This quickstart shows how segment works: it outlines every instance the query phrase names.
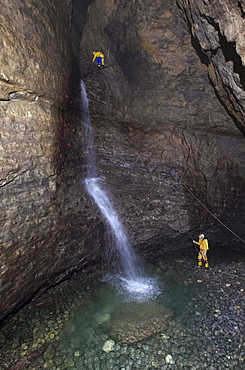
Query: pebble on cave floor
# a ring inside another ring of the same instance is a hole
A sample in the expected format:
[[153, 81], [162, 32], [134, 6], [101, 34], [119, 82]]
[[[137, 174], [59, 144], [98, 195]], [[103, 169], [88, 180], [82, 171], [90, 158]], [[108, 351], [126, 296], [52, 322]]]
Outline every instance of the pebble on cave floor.
[[[149, 329], [149, 336], [144, 331], [148, 329], [144, 321], [143, 334], [138, 333], [138, 339], [132, 343], [122, 343], [114, 333], [117, 319], [120, 323], [120, 310], [125, 311], [128, 320], [128, 314], [123, 307], [133, 311], [134, 321], [139, 306], [122, 302], [112, 288], [101, 282], [103, 271], [98, 270], [87, 276], [82, 272], [75, 274], [73, 278], [46, 292], [39, 300], [31, 302], [15, 315], [0, 331], [2, 370], [28, 369], [32, 370], [47, 369], [55, 370], [78, 369], [104, 370], [159, 369], [231, 369], [238, 370], [244, 368], [245, 347], [244, 340], [244, 262], [217, 263], [208, 270], [194, 268], [192, 258], [182, 257], [165, 261], [151, 262], [148, 272], [155, 275], [163, 284], [163, 293], [153, 305], [161, 306], [173, 313], [160, 332]], [[112, 344], [108, 352], [102, 350], [106, 342]]]

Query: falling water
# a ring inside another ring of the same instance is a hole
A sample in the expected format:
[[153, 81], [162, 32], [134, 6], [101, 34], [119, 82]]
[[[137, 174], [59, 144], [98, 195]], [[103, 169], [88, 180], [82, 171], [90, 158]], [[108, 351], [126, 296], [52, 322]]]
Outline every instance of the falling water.
[[130, 294], [138, 295], [139, 300], [154, 296], [159, 294], [158, 287], [154, 284], [152, 279], [146, 278], [144, 277], [141, 265], [130, 243], [124, 227], [116, 210], [106, 191], [103, 186], [103, 179], [99, 177], [96, 162], [96, 155], [93, 144], [93, 132], [91, 122], [87, 95], [84, 83], [81, 80], [81, 98], [84, 121], [85, 134], [84, 143], [86, 157], [87, 175], [85, 182], [85, 186], [87, 191], [93, 199], [99, 208], [109, 226], [115, 248], [120, 257], [121, 263], [123, 268], [122, 275], [107, 275], [107, 280], [124, 292], [126, 291]]
[[105, 217], [111, 229], [114, 242], [116, 248], [120, 255], [125, 275], [134, 279], [138, 278], [140, 275], [140, 268], [137, 264], [137, 260], [135, 254], [130, 245], [123, 226], [115, 209], [106, 192], [102, 187], [102, 182], [100, 178], [87, 178], [85, 181], [87, 191], [93, 198], [98, 206]]

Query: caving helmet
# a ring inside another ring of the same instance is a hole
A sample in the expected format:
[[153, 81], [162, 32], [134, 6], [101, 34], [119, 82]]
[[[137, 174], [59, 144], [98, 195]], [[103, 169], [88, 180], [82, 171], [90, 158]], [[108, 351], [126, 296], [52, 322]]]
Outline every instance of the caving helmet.
[[200, 239], [204, 239], [204, 234], [200, 234], [199, 237]]

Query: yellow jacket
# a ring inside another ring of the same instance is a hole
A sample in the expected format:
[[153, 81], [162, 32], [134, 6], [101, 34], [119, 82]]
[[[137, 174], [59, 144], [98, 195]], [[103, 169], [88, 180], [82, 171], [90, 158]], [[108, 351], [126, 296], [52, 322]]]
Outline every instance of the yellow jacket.
[[209, 248], [208, 244], [208, 240], [206, 239], [199, 239], [199, 240], [198, 242], [194, 241], [194, 243], [200, 246], [200, 249], [205, 251], [206, 252]]
[[102, 59], [102, 63], [104, 66], [104, 54], [100, 52], [93, 52], [93, 58], [92, 62], [94, 62], [95, 61], [97, 57], [101, 57]]

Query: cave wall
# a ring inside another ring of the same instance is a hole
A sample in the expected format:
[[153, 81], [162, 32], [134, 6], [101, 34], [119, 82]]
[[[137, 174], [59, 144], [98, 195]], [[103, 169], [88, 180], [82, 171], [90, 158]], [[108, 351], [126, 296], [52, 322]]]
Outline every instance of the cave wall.
[[[230, 115], [217, 97], [208, 75], [209, 63], [208, 56], [200, 52], [197, 41], [191, 36], [188, 23], [183, 19], [183, 14], [174, 0], [152, 2], [145, 0], [131, 1], [95, 0], [89, 8], [81, 42], [81, 53], [80, 64], [89, 95], [101, 175], [106, 178], [111, 194], [127, 225], [134, 244], [146, 243], [163, 246], [173, 245], [187, 231], [198, 233], [200, 229], [207, 231], [214, 241], [231, 237], [223, 230], [219, 235], [215, 227], [217, 221], [197, 200], [201, 201], [211, 212], [241, 233], [241, 221], [236, 228], [237, 219], [241, 219], [244, 211], [244, 138]], [[92, 53], [95, 49], [105, 53], [106, 69], [86, 75], [91, 65]]]
[[73, 82], [79, 72], [75, 64], [71, 48], [70, 33], [72, 13], [72, 2], [68, 0], [14, 0], [10, 2], [6, 0], [1, 2], [0, 19], [1, 24], [0, 51], [0, 120], [1, 124], [0, 159], [1, 166], [0, 187], [0, 204], [1, 212], [0, 229], [1, 251], [1, 291], [0, 320], [18, 308], [40, 290], [51, 285], [68, 276], [74, 270], [94, 261], [100, 254], [96, 249], [100, 249], [103, 236], [101, 221], [87, 213], [81, 180], [83, 170], [80, 125], [80, 117], [76, 113], [76, 108], [68, 102]]
[[245, 4], [243, 0], [234, 1], [232, 0], [215, 0], [217, 1], [201, 0], [197, 1], [193, 0], [188, 1], [176, 0], [186, 20], [189, 25], [193, 40], [196, 40], [197, 46], [201, 54], [206, 57], [208, 61], [208, 73], [214, 87], [220, 99], [233, 119], [237, 126], [245, 137], [245, 112], [245, 47], [245, 40], [244, 38], [245, 24], [244, 16]]
[[[98, 210], [84, 192], [83, 183], [86, 168], [83, 159], [83, 144], [82, 118], [79, 106], [79, 72], [74, 55], [80, 58], [80, 68], [88, 93], [100, 174], [105, 177], [111, 195], [129, 231], [133, 244], [138, 245], [142, 253], [155, 248], [172, 248], [176, 243], [180, 247], [187, 232], [207, 231], [212, 243], [231, 239], [224, 231], [217, 232], [217, 221], [197, 202], [188, 189], [218, 217], [241, 234], [244, 209], [244, 139], [241, 134], [243, 107], [225, 79], [238, 81], [237, 71], [231, 72], [231, 59], [222, 65], [217, 58], [217, 67], [195, 34], [190, 34], [192, 2], [169, 0], [94, 0], [74, 1], [72, 6], [71, 0], [14, 0], [10, 3], [4, 0], [0, 12], [1, 25], [0, 74], [1, 172], [0, 196], [1, 216], [0, 226], [1, 254], [1, 307], [0, 318], [4, 319], [37, 293], [67, 277], [75, 270], [100, 261], [104, 250], [105, 225]], [[106, 68], [101, 71], [90, 69], [93, 50], [105, 52]], [[81, 33], [80, 51], [77, 49]], [[217, 73], [219, 66], [224, 75]], [[242, 12], [243, 3], [237, 5]], [[221, 43], [219, 53], [224, 49]]]

